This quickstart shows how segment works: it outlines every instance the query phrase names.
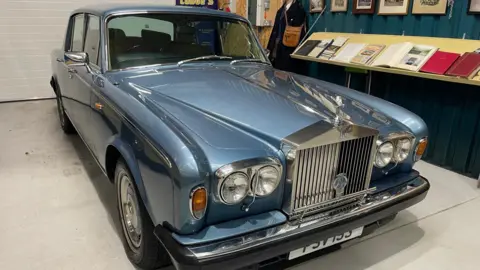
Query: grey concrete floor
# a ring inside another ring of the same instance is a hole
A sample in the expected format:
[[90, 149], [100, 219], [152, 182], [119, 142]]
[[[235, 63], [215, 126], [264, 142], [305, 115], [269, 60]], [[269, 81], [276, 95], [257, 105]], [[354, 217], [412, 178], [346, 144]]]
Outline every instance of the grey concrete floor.
[[[130, 270], [134, 269], [125, 256], [118, 232], [113, 189], [101, 172], [78, 136], [66, 136], [61, 132], [57, 118], [55, 101], [44, 101], [0, 104], [0, 182], [1, 186], [0, 207], [0, 269], [101, 269]], [[431, 180], [432, 188], [425, 201], [401, 213], [392, 223], [365, 239], [359, 239], [345, 244], [343, 249], [319, 258], [300, 264], [291, 270], [332, 269], [360, 270], [365, 269], [389, 270], [394, 269], [479, 269], [478, 260], [480, 253], [480, 191], [475, 188], [476, 181], [420, 161], [416, 167], [425, 176]]]

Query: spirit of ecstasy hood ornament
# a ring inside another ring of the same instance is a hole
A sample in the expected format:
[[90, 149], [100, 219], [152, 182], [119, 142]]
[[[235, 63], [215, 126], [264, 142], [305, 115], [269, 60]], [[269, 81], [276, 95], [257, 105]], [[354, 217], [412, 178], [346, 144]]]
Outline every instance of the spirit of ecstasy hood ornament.
[[339, 127], [340, 126], [344, 119], [342, 117], [343, 111], [340, 109], [344, 106], [342, 97], [337, 95], [334, 100], [335, 104], [333, 104], [335, 109], [335, 118], [333, 119], [333, 123], [335, 127]]

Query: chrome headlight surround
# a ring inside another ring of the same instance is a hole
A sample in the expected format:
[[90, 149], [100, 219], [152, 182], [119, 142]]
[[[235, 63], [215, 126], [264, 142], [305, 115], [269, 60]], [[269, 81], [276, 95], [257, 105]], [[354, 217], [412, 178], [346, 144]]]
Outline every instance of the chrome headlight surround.
[[[216, 197], [223, 203], [228, 205], [232, 205], [240, 203], [248, 196], [255, 196], [260, 197], [267, 196], [274, 192], [278, 186], [281, 180], [283, 170], [280, 162], [277, 158], [269, 157], [263, 158], [258, 158], [239, 161], [229, 164], [223, 166], [216, 171], [215, 175], [218, 181], [217, 186], [217, 192]], [[234, 175], [236, 174], [242, 174], [246, 176], [248, 183], [248, 187], [246, 193], [244, 197], [234, 202], [230, 202], [227, 200], [225, 200], [224, 188], [224, 184], [228, 181], [230, 176]], [[273, 167], [278, 173], [278, 177], [277, 182], [274, 189], [272, 189], [270, 193], [263, 195], [258, 195], [254, 193], [254, 188], [253, 184], [258, 178], [258, 174], [263, 168]]]
[[375, 154], [374, 165], [379, 168], [383, 168], [389, 164], [392, 161], [393, 157], [395, 151], [394, 146], [391, 141], [387, 141], [382, 143], [378, 146]]
[[[374, 162], [375, 167], [379, 168], [383, 168], [392, 162], [399, 163], [406, 160], [412, 152], [413, 146], [415, 143], [415, 137], [411, 133], [405, 132], [398, 133], [392, 133], [384, 137], [380, 137], [377, 143], [377, 147], [375, 155]], [[382, 162], [377, 162], [377, 160], [381, 147], [389, 146], [390, 143], [393, 146], [390, 160], [388, 163]]]
[[279, 172], [277, 168], [271, 165], [267, 165], [259, 169], [255, 175], [252, 182], [251, 187], [252, 192], [257, 196], [262, 197], [267, 196], [274, 192], [280, 182], [281, 172]]
[[398, 139], [395, 144], [394, 160], [397, 162], [401, 162], [407, 159], [412, 149], [413, 143], [411, 139], [409, 138], [404, 138], [402, 139]]

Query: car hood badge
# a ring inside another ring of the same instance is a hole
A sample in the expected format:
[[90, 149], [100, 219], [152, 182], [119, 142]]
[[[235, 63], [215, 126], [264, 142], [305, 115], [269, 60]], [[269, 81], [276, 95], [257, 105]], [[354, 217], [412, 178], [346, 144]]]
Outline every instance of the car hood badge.
[[349, 181], [346, 174], [345, 173], [341, 173], [337, 175], [336, 175], [334, 179], [333, 180], [332, 185], [335, 191], [335, 197], [343, 196], [345, 188], [347, 185]]

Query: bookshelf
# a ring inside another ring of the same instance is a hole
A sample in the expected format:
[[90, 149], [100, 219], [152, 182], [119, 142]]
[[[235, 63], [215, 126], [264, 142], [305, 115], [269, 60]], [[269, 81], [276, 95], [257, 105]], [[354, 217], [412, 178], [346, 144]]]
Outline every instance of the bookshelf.
[[[429, 45], [437, 47], [442, 51], [458, 53], [472, 52], [480, 47], [480, 42], [475, 40], [444, 38], [413, 36], [383, 35], [345, 33], [323, 32], [315, 32], [306, 40], [313, 40], [334, 39], [340, 36], [350, 38], [344, 46], [349, 43], [383, 44], [387, 46], [392, 44], [404, 42], [411, 42], [416, 44]], [[352, 68], [361, 69], [369, 71], [380, 72], [421, 78], [470, 85], [480, 86], [480, 81], [466, 79], [442, 75], [411, 71], [393, 68], [377, 67], [342, 62], [292, 54], [291, 57], [297, 59]]]

